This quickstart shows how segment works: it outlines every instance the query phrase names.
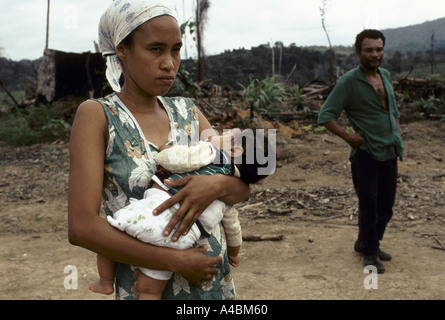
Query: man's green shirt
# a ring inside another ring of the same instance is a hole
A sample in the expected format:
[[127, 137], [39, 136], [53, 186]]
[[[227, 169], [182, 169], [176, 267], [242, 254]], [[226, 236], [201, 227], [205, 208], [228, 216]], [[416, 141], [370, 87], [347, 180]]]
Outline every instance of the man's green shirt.
[[[386, 110], [380, 96], [373, 86], [365, 77], [360, 67], [350, 71], [339, 79], [336, 85], [330, 94], [319, 114], [318, 123], [321, 125], [334, 120], [338, 120], [344, 110], [355, 132], [361, 132], [365, 141], [360, 148], [370, 154], [375, 160], [384, 161], [397, 158], [403, 159], [404, 146], [397, 126], [396, 119], [401, 117], [396, 104], [392, 81], [389, 71], [379, 68], [387, 94], [388, 100], [388, 110]], [[350, 158], [354, 155], [357, 150], [351, 149]]]

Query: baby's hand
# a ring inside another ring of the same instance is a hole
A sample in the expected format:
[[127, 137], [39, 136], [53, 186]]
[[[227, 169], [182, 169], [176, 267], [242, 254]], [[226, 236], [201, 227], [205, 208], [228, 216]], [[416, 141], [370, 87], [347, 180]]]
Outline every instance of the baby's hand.
[[236, 267], [239, 265], [240, 259], [239, 255], [234, 256], [230, 256], [229, 254], [228, 258], [229, 256], [229, 262], [231, 266]]
[[234, 266], [232, 267], [236, 267], [239, 265], [240, 259], [239, 254], [241, 247], [242, 246], [227, 246], [227, 252], [229, 260], [230, 265]]

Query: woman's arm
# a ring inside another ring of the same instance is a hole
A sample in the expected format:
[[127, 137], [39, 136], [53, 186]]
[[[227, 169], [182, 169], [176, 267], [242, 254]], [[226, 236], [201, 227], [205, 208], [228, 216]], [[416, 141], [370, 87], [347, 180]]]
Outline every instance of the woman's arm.
[[97, 102], [87, 101], [79, 107], [72, 129], [70, 145], [70, 170], [68, 208], [68, 230], [69, 240], [72, 244], [80, 246], [100, 254], [114, 261], [132, 265], [136, 265], [159, 270], [168, 270], [180, 273], [192, 283], [197, 284], [202, 280], [211, 280], [213, 275], [219, 272], [214, 266], [220, 261], [220, 257], [209, 257], [204, 254], [206, 248], [191, 249], [185, 251], [158, 247], [146, 244], [114, 228], [104, 219], [99, 216], [103, 181], [105, 148], [108, 135], [108, 123], [102, 108]]
[[[214, 200], [219, 199], [231, 205], [248, 200], [250, 196], [250, 187], [241, 180], [232, 176], [220, 175], [207, 176], [205, 175], [192, 175], [180, 179], [170, 180], [166, 180], [165, 183], [173, 187], [184, 186], [180, 191], [155, 209], [154, 214], [162, 212], [177, 203], [181, 204], [180, 208], [176, 212], [165, 229], [164, 234], [166, 237], [170, 234], [178, 222], [182, 219], [181, 223], [172, 237], [172, 241], [177, 241], [181, 235], [186, 235], [200, 215], [208, 206]], [[203, 132], [208, 133], [212, 128], [208, 121], [201, 112], [198, 111], [199, 119], [199, 126], [200, 138]]]

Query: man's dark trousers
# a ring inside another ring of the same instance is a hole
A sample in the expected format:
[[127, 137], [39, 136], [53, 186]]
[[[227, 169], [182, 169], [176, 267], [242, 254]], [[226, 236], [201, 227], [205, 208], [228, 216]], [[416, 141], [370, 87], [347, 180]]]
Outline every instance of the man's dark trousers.
[[351, 167], [353, 182], [359, 201], [359, 214], [358, 218], [359, 230], [358, 240], [363, 244], [362, 250], [363, 254], [368, 255], [376, 254], [379, 247], [379, 241], [383, 239], [384, 232], [388, 223], [392, 217], [396, 193], [398, 169], [397, 158], [385, 161], [378, 161], [374, 159], [366, 152], [359, 149], [351, 160]]

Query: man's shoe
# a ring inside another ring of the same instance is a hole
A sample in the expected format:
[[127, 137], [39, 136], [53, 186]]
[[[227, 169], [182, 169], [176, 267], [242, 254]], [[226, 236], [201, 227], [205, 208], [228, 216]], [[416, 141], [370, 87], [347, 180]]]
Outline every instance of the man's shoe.
[[378, 273], [381, 274], [385, 272], [385, 268], [380, 259], [377, 255], [364, 255], [364, 263], [365, 267], [370, 266], [374, 266], [377, 270]]
[[[390, 254], [378, 249], [378, 257], [379, 257], [381, 261], [388, 261], [392, 260], [392, 256]], [[356, 240], [356, 241], [354, 245], [354, 250], [358, 253], [362, 254], [362, 243], [360, 240]]]
[[379, 249], [378, 250], [378, 255], [380, 259], [380, 260], [385, 261], [390, 261], [392, 260], [392, 256], [390, 254], [383, 251]]

